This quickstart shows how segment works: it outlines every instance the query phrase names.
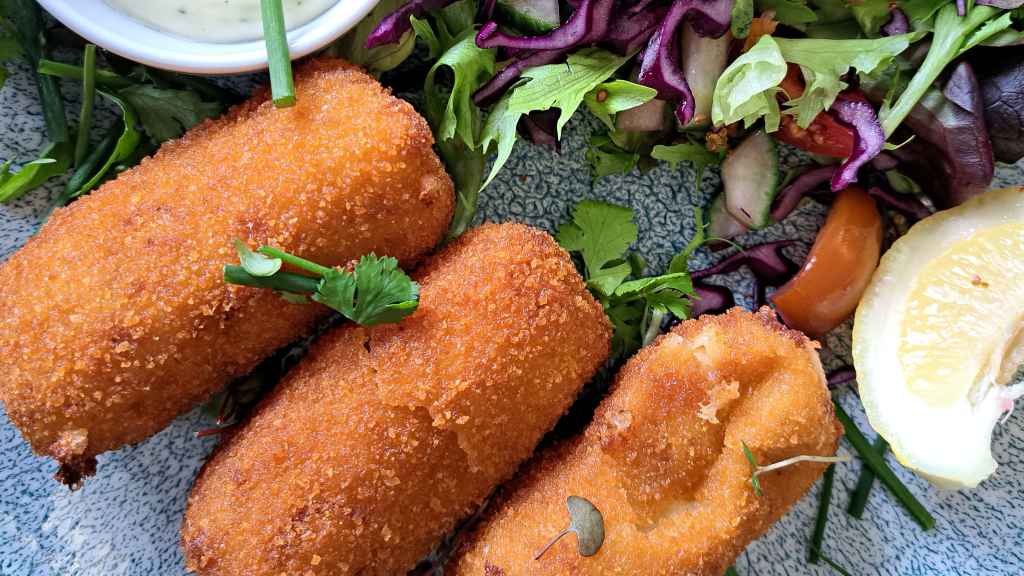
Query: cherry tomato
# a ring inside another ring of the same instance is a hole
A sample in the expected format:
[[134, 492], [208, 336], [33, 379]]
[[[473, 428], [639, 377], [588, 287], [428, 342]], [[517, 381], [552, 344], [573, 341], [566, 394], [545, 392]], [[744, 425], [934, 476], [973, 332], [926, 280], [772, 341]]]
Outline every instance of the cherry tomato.
[[879, 261], [882, 232], [881, 218], [873, 199], [860, 188], [850, 187], [839, 193], [801, 269], [796, 276], [769, 297], [786, 324], [817, 339], [841, 323], [853, 313]]
[[[787, 114], [783, 115], [779, 131], [772, 133], [777, 140], [814, 154], [840, 158], [847, 158], [853, 153], [854, 133], [852, 129], [841, 124], [826, 112], [821, 112], [806, 129], [798, 126], [794, 118]], [[790, 64], [786, 76], [780, 85], [790, 100], [803, 95], [804, 85], [798, 66]]]

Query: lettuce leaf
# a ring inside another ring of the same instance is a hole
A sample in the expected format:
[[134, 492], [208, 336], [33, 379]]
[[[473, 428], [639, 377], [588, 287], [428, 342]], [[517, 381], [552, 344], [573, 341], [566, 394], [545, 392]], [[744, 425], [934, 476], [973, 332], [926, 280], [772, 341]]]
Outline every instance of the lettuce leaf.
[[742, 120], [748, 127], [763, 116], [768, 132], [777, 130], [781, 119], [779, 106], [776, 97], [779, 83], [784, 79], [787, 71], [787, 65], [775, 39], [766, 34], [749, 50], [727, 67], [718, 80], [714, 93], [712, 107], [712, 120], [715, 125], [731, 124]]

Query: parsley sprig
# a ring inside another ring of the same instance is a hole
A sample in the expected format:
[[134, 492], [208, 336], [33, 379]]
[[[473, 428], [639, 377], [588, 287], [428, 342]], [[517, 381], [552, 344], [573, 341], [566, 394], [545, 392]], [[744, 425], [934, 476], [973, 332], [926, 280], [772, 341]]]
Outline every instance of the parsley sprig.
[[[397, 322], [416, 311], [419, 300], [419, 286], [399, 268], [397, 260], [391, 257], [379, 257], [372, 253], [361, 257], [351, 270], [327, 267], [272, 247], [263, 246], [254, 252], [241, 242], [235, 241], [241, 264], [224, 266], [224, 278], [227, 283], [277, 290], [289, 301], [304, 302], [307, 294], [313, 300], [337, 311], [350, 320], [365, 326]], [[284, 263], [316, 276], [281, 271]]]
[[562, 224], [557, 233], [557, 239], [566, 250], [579, 256], [588, 287], [604, 308], [614, 326], [613, 351], [617, 357], [625, 357], [649, 341], [660, 331], [661, 321], [669, 313], [683, 320], [689, 316], [690, 298], [694, 296], [692, 284], [684, 262], [676, 262], [666, 275], [642, 277], [646, 264], [637, 254], [628, 251], [637, 238], [639, 230], [633, 220], [634, 213], [631, 209], [607, 203], [587, 200], [579, 203], [574, 210], [572, 220]]

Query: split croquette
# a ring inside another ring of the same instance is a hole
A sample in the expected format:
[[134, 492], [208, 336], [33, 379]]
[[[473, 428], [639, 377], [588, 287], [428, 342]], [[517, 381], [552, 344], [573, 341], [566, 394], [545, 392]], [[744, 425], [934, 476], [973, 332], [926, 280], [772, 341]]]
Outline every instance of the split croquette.
[[203, 123], [90, 195], [54, 213], [40, 232], [0, 268], [0, 396], [10, 417], [36, 452], [59, 460], [65, 480], [73, 482], [95, 465], [94, 455], [145, 439], [280, 348], [307, 332], [328, 310], [322, 306], [289, 304], [270, 291], [225, 285], [221, 267], [237, 261], [232, 241], [272, 245], [327, 265], [341, 265], [366, 253], [395, 256], [408, 265], [426, 253], [442, 238], [454, 210], [452, 184], [432, 149], [431, 129], [409, 104], [394, 97], [359, 68], [339, 60], [320, 59], [299, 67], [295, 77], [297, 106], [275, 110], [263, 90], [221, 118]]
[[[738, 308], [720, 316], [706, 316], [680, 324], [629, 360], [583, 435], [556, 445], [533, 460], [492, 505], [479, 527], [467, 537], [444, 574], [483, 576], [542, 575], [721, 575], [750, 542], [761, 535], [807, 491], [827, 465], [801, 462], [758, 476], [763, 493], [760, 497], [751, 485], [752, 467], [741, 448], [744, 442], [762, 465], [801, 455], [833, 455], [841, 435], [814, 343], [800, 333], [785, 329], [766, 307], [756, 315]], [[536, 560], [537, 553], [569, 523], [565, 501], [570, 494], [590, 500], [603, 514], [605, 540], [595, 556], [580, 556], [573, 536], [562, 538]]]
[[478, 227], [446, 247], [414, 275], [422, 285], [419, 310], [399, 323], [369, 328], [346, 324], [315, 341], [308, 356], [271, 392], [240, 431], [224, 441], [201, 472], [190, 496], [181, 535], [188, 568], [204, 575], [355, 574], [404, 574], [524, 460], [608, 357], [611, 329], [600, 305], [590, 296], [567, 254], [545, 233], [516, 223]]

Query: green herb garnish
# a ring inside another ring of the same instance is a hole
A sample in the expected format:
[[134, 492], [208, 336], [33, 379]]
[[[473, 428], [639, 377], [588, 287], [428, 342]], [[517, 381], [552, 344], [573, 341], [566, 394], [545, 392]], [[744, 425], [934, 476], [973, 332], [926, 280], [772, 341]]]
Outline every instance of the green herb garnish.
[[[35, 70], [40, 62], [48, 53], [45, 28], [42, 11], [35, 0], [1, 0], [0, 5], [0, 18], [8, 21], [20, 47], [21, 54], [31, 69]], [[35, 78], [39, 94], [41, 107], [50, 142], [61, 143], [71, 139], [65, 115], [65, 109], [59, 85], [54, 78], [38, 73]]]
[[272, 101], [276, 107], [289, 107], [295, 105], [295, 96], [291, 63], [285, 25], [283, 8], [281, 0], [260, 0], [262, 26], [267, 52], [269, 73], [271, 84]]
[[87, 44], [84, 49], [83, 56], [83, 66], [82, 103], [81, 105], [74, 157], [74, 163], [76, 167], [80, 166], [85, 159], [88, 152], [89, 140], [89, 131], [91, 127], [95, 96], [96, 46], [92, 44]]
[[[415, 311], [419, 300], [419, 285], [413, 281], [400, 269], [396, 258], [386, 257], [380, 258], [371, 253], [360, 258], [351, 271], [323, 266], [275, 248], [264, 246], [253, 252], [243, 242], [235, 241], [241, 266], [224, 266], [224, 280], [228, 283], [275, 290], [281, 292], [289, 302], [303, 302], [303, 294], [309, 294], [312, 299], [337, 311], [350, 320], [365, 326], [397, 322]], [[281, 271], [282, 264], [287, 264], [316, 276]]]
[[[136, 129], [136, 118], [133, 110], [122, 98], [103, 91], [99, 92], [119, 106], [122, 114], [121, 131], [110, 152], [101, 164], [97, 161], [101, 158], [95, 158], [99, 167], [94, 171], [93, 158], [87, 156], [69, 181], [59, 200], [59, 204], [64, 204], [96, 187], [113, 167], [117, 163], [129, 158], [135, 151], [141, 141], [141, 135]], [[92, 172], [86, 181], [79, 186], [79, 176], [84, 177], [88, 174]]]
[[581, 556], [586, 557], [595, 555], [603, 544], [605, 534], [603, 516], [599, 510], [587, 499], [577, 496], [568, 496], [567, 501], [567, 507], [570, 520], [569, 526], [559, 533], [534, 556], [534, 560], [540, 559], [553, 545], [570, 532], [575, 533], [577, 537], [577, 550]]
[[833, 464], [826, 469], [823, 478], [822, 486], [814, 529], [812, 534], [811, 545], [808, 558], [808, 563], [817, 564], [820, 558], [820, 550], [823, 541], [833, 489], [835, 472], [835, 465]]
[[753, 454], [747, 445], [741, 441], [742, 450], [746, 458], [751, 465], [752, 469], [751, 478], [751, 483], [755, 493], [760, 498], [763, 494], [763, 493], [757, 473], [758, 469], [760, 468]]
[[751, 483], [757, 496], [762, 496], [762, 489], [758, 477], [762, 474], [776, 470], [795, 464], [802, 462], [806, 462], [827, 463], [831, 464], [850, 461], [849, 456], [844, 455], [838, 456], [797, 455], [768, 465], [760, 465], [747, 445], [741, 441], [741, 447], [746, 458], [753, 468], [751, 476]]
[[847, 413], [838, 402], [834, 402], [836, 415], [843, 426], [847, 439], [867, 466], [871, 468], [878, 478], [892, 493], [925, 531], [934, 527], [935, 519], [913, 495], [888, 466], [881, 455], [873, 449], [868, 441]]
[[[863, 465], [856, 486], [850, 500], [847, 511], [850, 515], [858, 519], [862, 518], [871, 491], [875, 483], [876, 475], [868, 465]], [[888, 449], [888, 443], [880, 434], [872, 445], [872, 449], [880, 455], [884, 455]]]

